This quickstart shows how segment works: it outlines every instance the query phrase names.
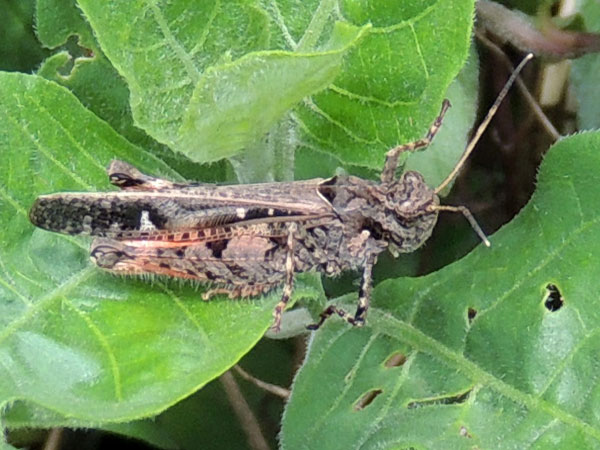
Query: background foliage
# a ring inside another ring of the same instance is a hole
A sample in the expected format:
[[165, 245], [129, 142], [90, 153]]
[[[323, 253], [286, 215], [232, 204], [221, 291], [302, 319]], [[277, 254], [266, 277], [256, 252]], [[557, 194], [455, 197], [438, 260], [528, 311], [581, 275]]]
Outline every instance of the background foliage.
[[[437, 185], [459, 158], [475, 116], [479, 62], [471, 46], [473, 1], [358, 2], [353, 0], [192, 2], [112, 2], [40, 0], [17, 7], [8, 0], [1, 57], [0, 130], [0, 397], [2, 421], [14, 445], [33, 441], [32, 429], [60, 427], [105, 429], [167, 448], [240, 448], [247, 444], [247, 431], [233, 412], [232, 390], [226, 378], [210, 383], [237, 362], [258, 377], [287, 387], [296, 372], [281, 424], [282, 404], [243, 381], [238, 381], [269, 445], [287, 448], [380, 448], [384, 447], [473, 448], [599, 446], [597, 363], [597, 252], [599, 135], [590, 131], [562, 140], [549, 151], [540, 169], [535, 195], [515, 219], [492, 236], [492, 249], [480, 248], [441, 270], [419, 277], [459, 258], [478, 242], [461, 218], [446, 218], [425, 249], [397, 260], [384, 256], [376, 268], [374, 306], [366, 329], [356, 330], [334, 320], [317, 333], [284, 340], [262, 339], [279, 293], [255, 300], [200, 302], [197, 288], [167, 280], [118, 279], [101, 272], [88, 261], [89, 239], [56, 235], [31, 227], [26, 212], [38, 194], [68, 190], [110, 190], [104, 168], [113, 157], [127, 160], [146, 172], [178, 180], [251, 181], [329, 176], [339, 169], [375, 177], [388, 147], [422, 137], [447, 96], [453, 105], [433, 146], [407, 160], [406, 167], [423, 172], [431, 185]], [[490, 232], [511, 219], [533, 191], [532, 177], [548, 140], [532, 121], [517, 116], [528, 113], [516, 93], [512, 108], [501, 109], [495, 135], [504, 138], [502, 150], [478, 148], [470, 170], [444, 203], [469, 205]], [[353, 273], [335, 281], [302, 276], [294, 297], [318, 312], [327, 297], [350, 307], [356, 297]], [[591, 55], [574, 62], [573, 88], [581, 102], [575, 119], [581, 128], [597, 127], [593, 96], [597, 56]], [[291, 314], [286, 323], [287, 335], [298, 334], [309, 319]], [[599, 28], [597, 4], [586, 2], [586, 29]], [[502, 71], [488, 71], [485, 54], [481, 64], [484, 89], [494, 84]], [[66, 432], [64, 449], [82, 438]], [[489, 88], [482, 97], [486, 102], [496, 94]], [[573, 123], [556, 113], [560, 124]]]

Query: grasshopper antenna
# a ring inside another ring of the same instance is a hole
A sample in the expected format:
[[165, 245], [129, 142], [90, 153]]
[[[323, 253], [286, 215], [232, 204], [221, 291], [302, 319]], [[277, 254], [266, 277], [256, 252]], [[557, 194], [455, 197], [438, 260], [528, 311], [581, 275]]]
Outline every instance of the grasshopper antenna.
[[[461, 158], [452, 171], [442, 183], [434, 190], [435, 194], [439, 194], [449, 183], [453, 181], [463, 166], [489, 124], [512, 85], [527, 62], [533, 58], [533, 54], [530, 53], [526, 55], [513, 72], [509, 78], [482, 122], [477, 129], [472, 139], [467, 146]], [[487, 246], [487, 239], [483, 239]], [[476, 230], [480, 228], [477, 226]]]

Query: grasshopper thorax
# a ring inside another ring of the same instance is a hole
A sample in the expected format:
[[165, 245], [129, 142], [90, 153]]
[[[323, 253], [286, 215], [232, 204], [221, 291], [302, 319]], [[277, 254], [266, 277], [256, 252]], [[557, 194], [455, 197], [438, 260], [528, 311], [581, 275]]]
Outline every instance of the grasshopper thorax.
[[349, 233], [355, 234], [365, 230], [384, 247], [389, 246], [392, 252], [411, 252], [418, 248], [428, 239], [437, 220], [438, 210], [434, 207], [439, 204], [439, 199], [432, 189], [427, 186], [422, 176], [418, 172], [408, 171], [395, 181], [378, 183], [351, 176], [338, 176], [325, 181], [319, 186], [319, 192], [332, 206], [344, 224]]

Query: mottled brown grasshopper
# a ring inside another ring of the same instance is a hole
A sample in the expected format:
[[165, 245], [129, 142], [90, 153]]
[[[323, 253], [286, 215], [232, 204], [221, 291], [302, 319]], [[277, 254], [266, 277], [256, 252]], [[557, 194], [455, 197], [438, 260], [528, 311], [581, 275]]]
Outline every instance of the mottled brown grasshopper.
[[[455, 211], [463, 213], [484, 242], [490, 244], [466, 207], [440, 206], [438, 194], [455, 176], [473, 147], [478, 136], [469, 145], [457, 167], [437, 189], [428, 188], [419, 172], [407, 171], [398, 180], [395, 176], [400, 153], [427, 147], [438, 130], [450, 102], [444, 101], [441, 112], [423, 139], [396, 147], [388, 152], [379, 182], [348, 176], [283, 183], [221, 186], [195, 183], [176, 183], [144, 174], [123, 161], [113, 161], [108, 169], [109, 179], [122, 191], [95, 193], [62, 193], [39, 196], [28, 214], [33, 225], [56, 232], [97, 236], [91, 247], [91, 259], [101, 268], [120, 274], [156, 274], [202, 281], [216, 285], [203, 296], [226, 293], [232, 298], [259, 295], [283, 284], [283, 295], [274, 312], [274, 329], [279, 330], [282, 313], [290, 297], [296, 272], [317, 271], [333, 277], [348, 269], [362, 269], [358, 306], [353, 315], [332, 305], [323, 312], [319, 322], [308, 327], [316, 330], [331, 314], [337, 314], [354, 326], [364, 325], [370, 301], [373, 267], [379, 254], [389, 248], [393, 253], [414, 251], [429, 238], [440, 211]], [[494, 106], [478, 130], [479, 135], [493, 114]], [[508, 88], [508, 83], [495, 104], [496, 108]]]

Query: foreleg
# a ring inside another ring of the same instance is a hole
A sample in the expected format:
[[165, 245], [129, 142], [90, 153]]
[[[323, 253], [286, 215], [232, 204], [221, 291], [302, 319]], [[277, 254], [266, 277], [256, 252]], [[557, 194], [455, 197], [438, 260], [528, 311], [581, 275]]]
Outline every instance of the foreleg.
[[398, 159], [400, 154], [406, 151], [412, 151], [429, 146], [441, 126], [445, 114], [450, 105], [450, 103], [447, 99], [443, 101], [441, 111], [428, 131], [425, 137], [416, 141], [398, 146], [393, 148], [387, 152], [384, 167], [381, 176], [381, 181], [384, 183], [388, 183], [394, 181], [398, 163]]

